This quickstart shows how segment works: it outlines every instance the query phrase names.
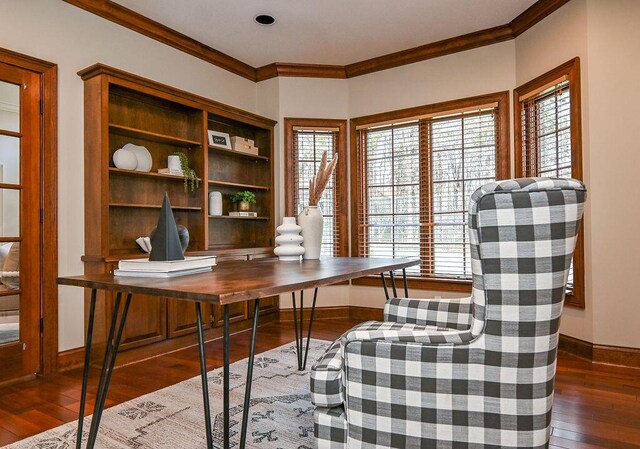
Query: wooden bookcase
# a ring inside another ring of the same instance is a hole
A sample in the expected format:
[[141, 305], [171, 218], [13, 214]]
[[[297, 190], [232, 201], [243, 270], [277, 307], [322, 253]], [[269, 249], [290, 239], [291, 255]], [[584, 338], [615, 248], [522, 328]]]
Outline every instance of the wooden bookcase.
[[[104, 65], [97, 64], [79, 72], [85, 87], [85, 252], [83, 258], [86, 273], [112, 272], [120, 259], [146, 257], [135, 241], [139, 236], [148, 236], [156, 225], [164, 193], [168, 192], [176, 222], [188, 228], [190, 236], [187, 254], [216, 254], [220, 260], [245, 260], [271, 256], [274, 242], [274, 202], [273, 151], [274, 121]], [[193, 304], [175, 299], [166, 300], [136, 295], [131, 305], [118, 362], [125, 363], [196, 343], [196, 322]], [[128, 142], [148, 148], [153, 160], [151, 173], [115, 168], [112, 155]], [[201, 180], [200, 188], [186, 192], [183, 178], [158, 173], [158, 169], [167, 167], [167, 156], [177, 151], [184, 152]], [[208, 145], [208, 129], [252, 139], [259, 149], [259, 155], [255, 156]], [[228, 212], [235, 209], [229, 200], [230, 195], [241, 190], [249, 190], [257, 194], [256, 217], [229, 217]], [[109, 294], [98, 302], [95, 336], [96, 346], [103, 347], [114, 298]], [[205, 337], [211, 339], [221, 335], [221, 307], [204, 306]], [[232, 330], [249, 328], [252, 311], [246, 302], [232, 307]], [[223, 217], [210, 216], [208, 209], [208, 193], [219, 190], [223, 197]], [[279, 305], [276, 297], [261, 300], [261, 314], [272, 320]]]

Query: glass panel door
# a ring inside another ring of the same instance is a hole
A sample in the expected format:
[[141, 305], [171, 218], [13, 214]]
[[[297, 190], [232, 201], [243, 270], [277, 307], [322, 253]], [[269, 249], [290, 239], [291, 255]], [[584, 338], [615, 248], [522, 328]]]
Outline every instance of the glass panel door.
[[9, 65], [0, 64], [0, 382], [35, 373], [40, 370], [40, 318], [41, 314], [40, 295], [41, 276], [40, 183], [41, 176], [40, 169], [40, 77], [35, 73]]

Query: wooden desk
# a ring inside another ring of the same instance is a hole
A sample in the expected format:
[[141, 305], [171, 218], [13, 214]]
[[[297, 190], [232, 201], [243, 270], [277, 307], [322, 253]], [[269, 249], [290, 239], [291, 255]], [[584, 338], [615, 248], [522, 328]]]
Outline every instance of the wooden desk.
[[[248, 261], [219, 263], [212, 272], [168, 279], [125, 277], [118, 277], [108, 274], [92, 274], [80, 276], [58, 278], [58, 284], [92, 288], [86, 343], [85, 359], [76, 448], [80, 449], [86, 397], [97, 289], [117, 292], [100, 378], [93, 417], [86, 447], [90, 449], [94, 446], [130, 303], [133, 294], [141, 294], [177, 298], [194, 301], [197, 320], [207, 444], [208, 449], [213, 449], [213, 441], [200, 303], [205, 302], [222, 305], [224, 310], [224, 328], [223, 407], [224, 427], [223, 448], [229, 447], [229, 304], [244, 301], [254, 300], [254, 318], [245, 392], [242, 427], [240, 434], [240, 449], [245, 448], [251, 385], [260, 298], [292, 292], [299, 369], [304, 370], [318, 287], [369, 275], [382, 274], [388, 270], [393, 281], [393, 270], [402, 270], [406, 288], [406, 268], [420, 264], [420, 260], [410, 259], [329, 258], [317, 260], [306, 260], [300, 263], [282, 262], [275, 258]], [[315, 289], [309, 322], [307, 346], [303, 357], [303, 289]], [[300, 319], [298, 323], [295, 291], [300, 291]], [[388, 298], [384, 274], [382, 280]], [[122, 295], [126, 297], [121, 311]], [[395, 283], [391, 282], [395, 296]]]

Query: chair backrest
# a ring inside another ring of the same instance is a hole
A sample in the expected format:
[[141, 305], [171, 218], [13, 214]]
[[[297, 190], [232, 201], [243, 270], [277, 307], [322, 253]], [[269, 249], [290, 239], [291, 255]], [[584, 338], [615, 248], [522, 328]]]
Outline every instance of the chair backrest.
[[[469, 235], [471, 247], [473, 284], [473, 319], [471, 333], [475, 336], [482, 335], [498, 337], [519, 337], [518, 344], [522, 345], [522, 338], [529, 339], [529, 345], [536, 345], [536, 338], [543, 335], [556, 340], [566, 286], [586, 196], [586, 189], [583, 183], [575, 179], [523, 178], [489, 183], [476, 190], [470, 199], [469, 218]], [[525, 352], [554, 349], [522, 348]]]

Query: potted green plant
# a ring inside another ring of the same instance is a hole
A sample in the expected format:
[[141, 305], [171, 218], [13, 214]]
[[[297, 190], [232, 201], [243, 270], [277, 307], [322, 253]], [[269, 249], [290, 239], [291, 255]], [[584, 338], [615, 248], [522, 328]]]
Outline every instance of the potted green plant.
[[188, 158], [186, 154], [182, 152], [174, 152], [173, 155], [178, 156], [180, 161], [180, 166], [184, 176], [184, 192], [193, 191], [200, 185], [200, 180], [197, 176], [195, 170], [189, 167], [189, 162]]
[[233, 203], [237, 205], [239, 211], [250, 211], [250, 203], [256, 203], [256, 197], [254, 193], [249, 191], [243, 191], [232, 194], [230, 199]]

